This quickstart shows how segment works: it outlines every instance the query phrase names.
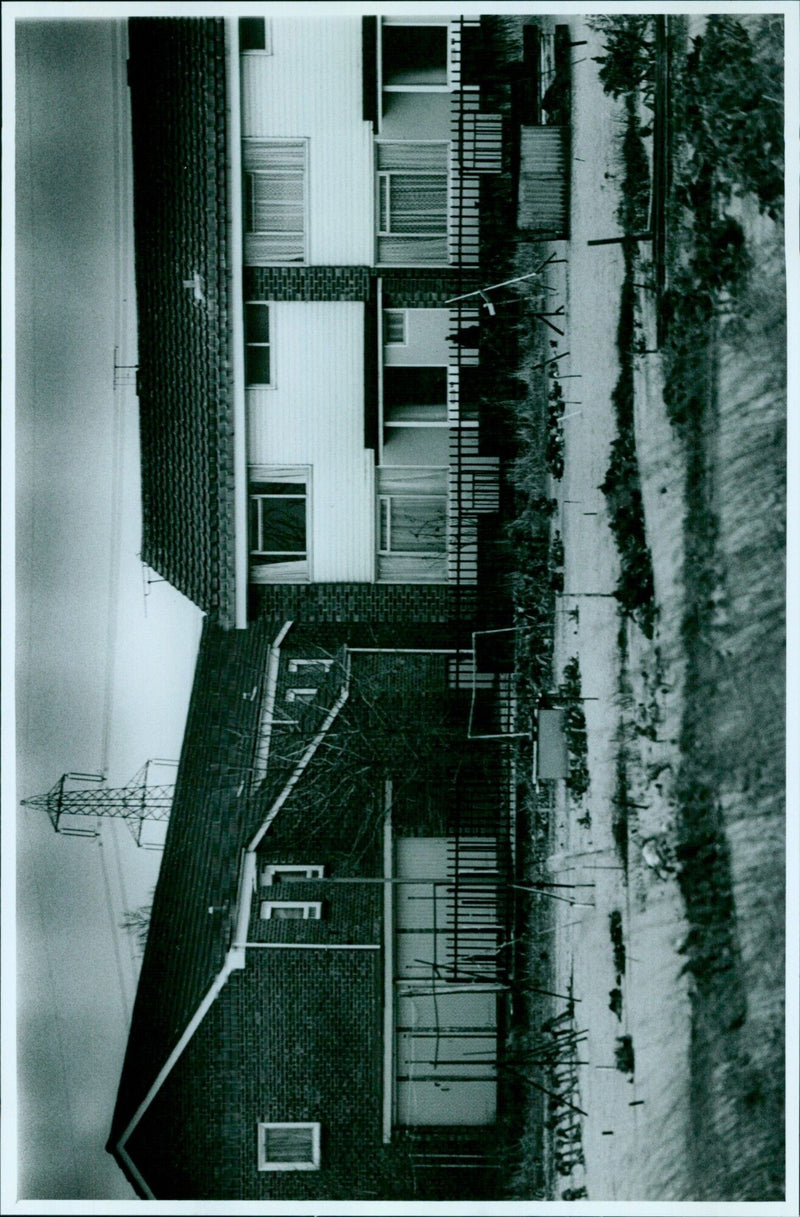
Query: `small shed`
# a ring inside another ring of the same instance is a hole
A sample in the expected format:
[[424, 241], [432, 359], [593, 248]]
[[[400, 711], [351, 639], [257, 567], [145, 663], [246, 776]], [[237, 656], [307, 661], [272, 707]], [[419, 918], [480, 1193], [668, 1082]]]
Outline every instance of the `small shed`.
[[569, 777], [569, 757], [564, 725], [564, 710], [539, 708], [537, 716], [536, 753], [534, 764], [534, 779], [543, 781], [563, 779]]
[[568, 151], [569, 127], [553, 125], [522, 125], [520, 136], [520, 156], [517, 210], [517, 225], [520, 230], [533, 234], [542, 239], [563, 239], [569, 236], [569, 160]]

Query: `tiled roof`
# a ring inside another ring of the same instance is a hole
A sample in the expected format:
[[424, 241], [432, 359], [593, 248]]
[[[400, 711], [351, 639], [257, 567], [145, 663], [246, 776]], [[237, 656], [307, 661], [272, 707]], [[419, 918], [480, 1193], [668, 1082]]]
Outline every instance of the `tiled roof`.
[[230, 368], [228, 210], [229, 173], [227, 144], [225, 31], [223, 19], [155, 19], [129, 21], [136, 273], [143, 527], [142, 559], [226, 627], [233, 622], [234, 559], [232, 386]]
[[233, 934], [240, 854], [258, 823], [259, 811], [245, 795], [268, 661], [268, 650], [279, 630], [259, 621], [246, 631], [227, 631], [207, 622], [202, 638], [167, 837], [152, 909], [148, 938], [134, 1009], [110, 1143], [115, 1141], [147, 1092], [221, 968]]

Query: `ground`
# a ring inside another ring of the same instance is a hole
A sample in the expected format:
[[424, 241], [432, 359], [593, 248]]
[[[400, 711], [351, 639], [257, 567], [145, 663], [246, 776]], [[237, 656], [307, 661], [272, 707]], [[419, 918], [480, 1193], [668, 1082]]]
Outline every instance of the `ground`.
[[[565, 388], [563, 477], [547, 490], [559, 501], [553, 524], [564, 542], [564, 591], [556, 598], [553, 686], [560, 684], [568, 661], [578, 658], [586, 726], [590, 788], [580, 800], [557, 782], [546, 869], [550, 882], [575, 885], [566, 900], [542, 896], [536, 958], [547, 935], [552, 991], [574, 998], [574, 1106], [581, 1111], [577, 1127], [548, 1130], [544, 1151], [549, 1196], [584, 1188], [590, 1200], [775, 1199], [781, 1165], [778, 1098], [762, 1080], [781, 1063], [783, 814], [782, 809], [782, 426], [785, 387], [780, 374], [781, 326], [780, 232], [746, 196], [732, 204], [767, 280], [738, 327], [721, 328], [715, 356], [715, 414], [708, 418], [706, 485], [716, 521], [714, 602], [703, 644], [717, 658], [706, 675], [687, 659], [684, 622], [695, 592], [684, 580], [687, 539], [687, 454], [665, 408], [662, 360], [656, 347], [656, 315], [643, 244], [636, 304], [643, 353], [635, 359], [635, 439], [658, 614], [652, 639], [620, 614], [614, 592], [620, 567], [601, 486], [617, 426], [611, 397], [619, 372], [616, 331], [625, 260], [620, 245], [588, 246], [588, 240], [617, 236], [624, 106], [604, 94], [593, 57], [602, 53], [600, 37], [572, 18], [573, 41], [589, 40], [574, 53], [571, 239], [543, 249], [561, 260], [547, 267], [548, 300], [565, 304], [564, 336], [545, 335]], [[737, 1010], [687, 968], [686, 942], [690, 927], [676, 861], [684, 822], [679, 783], [689, 687], [709, 699], [709, 769], [724, 826], [734, 901], [735, 979]], [[622, 752], [626, 758], [627, 849], [614, 829]], [[624, 957], [614, 951], [614, 922], [619, 924]], [[549, 1011], [560, 1014], [566, 1003], [555, 997]], [[532, 269], [521, 250], [517, 271]]]

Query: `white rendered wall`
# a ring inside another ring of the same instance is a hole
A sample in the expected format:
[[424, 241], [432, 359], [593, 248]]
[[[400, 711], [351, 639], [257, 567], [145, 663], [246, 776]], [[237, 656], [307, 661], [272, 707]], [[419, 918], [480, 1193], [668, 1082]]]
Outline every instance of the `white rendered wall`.
[[368, 265], [374, 259], [374, 227], [372, 167], [372, 127], [362, 119], [362, 42], [360, 17], [319, 18], [304, 15], [302, 19], [275, 17], [272, 21], [272, 54], [248, 53], [242, 54], [242, 137], [281, 137], [308, 140], [308, 261], [318, 265]]
[[374, 573], [374, 455], [364, 448], [364, 304], [348, 302], [283, 302], [270, 305], [270, 326], [273, 387], [247, 389], [249, 463], [260, 465], [311, 465], [311, 577], [314, 582], [372, 580]]

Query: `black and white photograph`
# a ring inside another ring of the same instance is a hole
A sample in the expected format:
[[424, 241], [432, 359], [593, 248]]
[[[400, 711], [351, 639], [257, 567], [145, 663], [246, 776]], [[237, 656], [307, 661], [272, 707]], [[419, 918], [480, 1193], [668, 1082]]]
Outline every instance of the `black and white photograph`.
[[3, 1213], [98, 1212], [220, 1212], [250, 1200], [269, 1213], [527, 1212], [539, 1201], [561, 1211], [617, 1213], [692, 1202], [797, 1214], [797, 763], [787, 742], [799, 724], [787, 693], [787, 475], [797, 243], [798, 7], [792, 3], [407, 3], [4, 4], [3, 593]]

